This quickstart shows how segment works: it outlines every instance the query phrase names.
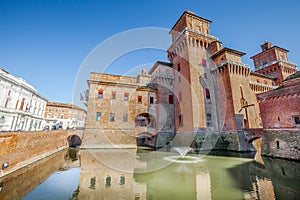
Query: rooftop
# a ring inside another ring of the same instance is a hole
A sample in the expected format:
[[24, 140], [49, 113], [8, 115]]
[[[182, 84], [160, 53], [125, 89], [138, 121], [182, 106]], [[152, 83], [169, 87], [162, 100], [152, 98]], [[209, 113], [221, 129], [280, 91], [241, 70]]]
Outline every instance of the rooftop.
[[184, 11], [184, 12], [177, 21], [171, 29], [171, 31], [172, 31], [182, 18], [184, 15], [189, 15], [199, 19], [199, 20], [203, 20], [208, 22], [209, 23], [213, 22], [212, 21], [201, 17], [196, 15], [195, 12], [194, 12], [187, 10], [188, 11]]
[[217, 52], [213, 55], [212, 54], [211, 58], [214, 58], [220, 55], [225, 52], [229, 52], [235, 55], [240, 56], [244, 56], [246, 53], [232, 49], [226, 47], [224, 48], [223, 48]]
[[300, 76], [300, 71], [297, 71], [297, 72], [287, 77], [284, 81], [293, 80], [291, 79], [299, 78]]

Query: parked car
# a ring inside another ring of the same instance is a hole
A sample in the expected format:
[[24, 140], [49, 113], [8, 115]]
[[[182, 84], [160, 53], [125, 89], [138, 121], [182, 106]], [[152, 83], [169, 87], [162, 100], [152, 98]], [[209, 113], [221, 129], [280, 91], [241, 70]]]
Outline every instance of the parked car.
[[62, 129], [62, 125], [60, 124], [56, 124], [52, 126], [51, 130], [57, 130]]

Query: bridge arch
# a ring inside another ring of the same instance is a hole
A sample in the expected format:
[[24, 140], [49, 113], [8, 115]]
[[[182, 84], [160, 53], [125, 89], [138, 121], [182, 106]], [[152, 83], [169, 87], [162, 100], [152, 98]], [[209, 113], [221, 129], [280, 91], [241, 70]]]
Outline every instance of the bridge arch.
[[138, 127], [150, 127], [154, 128], [156, 127], [156, 123], [155, 119], [151, 114], [144, 112], [145, 113], [141, 113], [136, 116], [135, 121], [135, 126]]
[[139, 134], [138, 134], [136, 138], [136, 140], [137, 146], [148, 147], [154, 147], [155, 145], [155, 136], [152, 134], [148, 132], [143, 132]]
[[251, 138], [247, 141], [250, 143], [251, 143], [256, 140], [262, 138], [261, 136], [255, 136]]
[[82, 141], [82, 139], [80, 138], [81, 137], [75, 134], [71, 134], [73, 135], [68, 136], [67, 141], [68, 139], [69, 147], [73, 147], [77, 148], [81, 145]]

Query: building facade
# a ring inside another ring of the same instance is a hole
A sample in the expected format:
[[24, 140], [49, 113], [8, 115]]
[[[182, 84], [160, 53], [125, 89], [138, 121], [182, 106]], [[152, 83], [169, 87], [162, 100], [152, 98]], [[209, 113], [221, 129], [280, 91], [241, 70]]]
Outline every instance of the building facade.
[[263, 122], [263, 128], [266, 129], [296, 129], [296, 128], [300, 129], [300, 70], [298, 72], [290, 76], [284, 80], [282, 86], [274, 90], [268, 92], [262, 93], [257, 95], [260, 108], [261, 117]]
[[98, 73], [91, 73], [91, 77], [88, 81], [89, 88], [86, 127], [83, 142], [83, 147], [93, 147], [98, 146], [110, 148], [115, 146], [132, 147], [136, 146], [136, 137], [141, 137], [142, 142], [150, 145], [151, 139], [155, 132], [156, 127], [153, 119], [155, 119], [149, 110], [149, 105], [156, 101], [156, 95], [155, 90], [146, 86], [150, 79], [150, 77], [145, 70], [144, 72], [136, 77], [122, 76]]
[[[185, 97], [176, 109], [176, 124], [178, 129], [179, 121], [183, 121], [183, 131], [195, 131], [204, 127], [211, 123], [211, 119], [221, 118], [224, 120], [219, 122], [219, 129], [225, 131], [240, 130], [244, 128], [258, 128], [262, 127], [258, 103], [257, 104], [256, 94], [274, 89], [282, 84], [283, 79], [297, 71], [297, 66], [288, 61], [287, 53], [288, 51], [276, 46], [272, 47], [271, 43], [267, 42], [262, 45], [262, 52], [252, 57], [256, 69], [252, 72], [249, 65], [242, 63], [242, 57], [245, 53], [222, 46], [222, 44], [217, 37], [210, 35], [210, 27], [211, 21], [200, 17], [189, 11], [185, 11], [170, 31], [173, 43], [168, 50], [168, 58], [173, 65], [174, 71], [177, 71], [174, 87], [179, 90], [177, 96], [181, 95]], [[214, 113], [211, 113], [209, 106], [206, 102], [207, 98], [216, 99], [222, 102], [216, 105], [216, 109], [221, 111], [221, 113], [215, 113], [218, 117], [213, 117]], [[204, 89], [201, 78], [205, 81], [208, 76], [214, 76], [214, 81]], [[212, 98], [210, 93], [214, 91], [217, 93]], [[224, 93], [222, 97], [216, 92]]]
[[55, 102], [47, 102], [46, 110], [44, 115], [45, 119], [45, 123], [44, 128], [48, 129], [52, 129], [54, 125], [61, 125], [62, 129], [68, 130], [69, 129], [84, 129], [85, 127], [86, 114], [86, 110], [83, 109], [75, 105], [71, 104]]
[[0, 69], [0, 131], [33, 131], [42, 130], [45, 109], [46, 107], [47, 99], [39, 94], [37, 90], [31, 85], [21, 78], [16, 77], [10, 74], [4, 70]]
[[[170, 63], [157, 61], [148, 74], [144, 73], [136, 78], [105, 74], [92, 73], [89, 82], [87, 131], [85, 137], [91, 140], [88, 142], [103, 140], [103, 138], [94, 140], [105, 132], [106, 142], [122, 144], [122, 132], [126, 132], [135, 139], [142, 131], [145, 136], [140, 143], [150, 143], [160, 147], [168, 144], [175, 134], [181, 133], [187, 135], [198, 136], [205, 139], [207, 135], [222, 134], [222, 140], [227, 143], [226, 147], [219, 145], [219, 147], [234, 150], [247, 150], [247, 139], [243, 129], [258, 129], [263, 127], [259, 104], [256, 95], [281, 87], [285, 78], [297, 72], [297, 65], [290, 62], [287, 55], [288, 51], [278, 46], [274, 46], [269, 42], [265, 42], [261, 47], [263, 51], [252, 57], [254, 62], [255, 70], [251, 71], [250, 66], [242, 62], [243, 52], [223, 46], [221, 41], [217, 37], [210, 35], [210, 25], [212, 21], [203, 18], [190, 11], [185, 11], [170, 31], [172, 38], [172, 43], [166, 52]], [[137, 130], [139, 121], [147, 121], [147, 125], [143, 124], [144, 130]], [[129, 119], [124, 121], [121, 116], [129, 116]], [[128, 100], [124, 101], [126, 95]]]

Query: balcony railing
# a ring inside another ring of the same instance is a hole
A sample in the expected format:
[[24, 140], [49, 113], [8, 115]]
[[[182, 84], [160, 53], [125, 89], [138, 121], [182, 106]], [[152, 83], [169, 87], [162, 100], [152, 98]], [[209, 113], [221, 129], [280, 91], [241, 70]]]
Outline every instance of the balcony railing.
[[205, 37], [215, 40], [217, 40], [218, 42], [219, 38], [214, 36], [213, 36], [209, 34], [204, 33], [196, 30], [191, 29], [187, 27], [181, 31], [176, 38], [172, 43], [172, 45], [166, 50], [168, 51], [172, 48], [173, 44], [175, 44], [180, 37], [184, 34], [188, 32], [191, 32]]
[[247, 68], [250, 68], [250, 65], [236, 62], [234, 61], [228, 60], [226, 60], [222, 62], [218, 65], [216, 65], [218, 66], [210, 71], [214, 71], [219, 68], [225, 65], [226, 64], [231, 64]]
[[274, 64], [279, 63], [283, 63], [291, 65], [297, 66], [297, 64], [287, 61], [283, 60], [276, 60], [274, 61], [273, 61], [264, 65], [261, 66], [254, 69], [254, 71], [258, 71]]

